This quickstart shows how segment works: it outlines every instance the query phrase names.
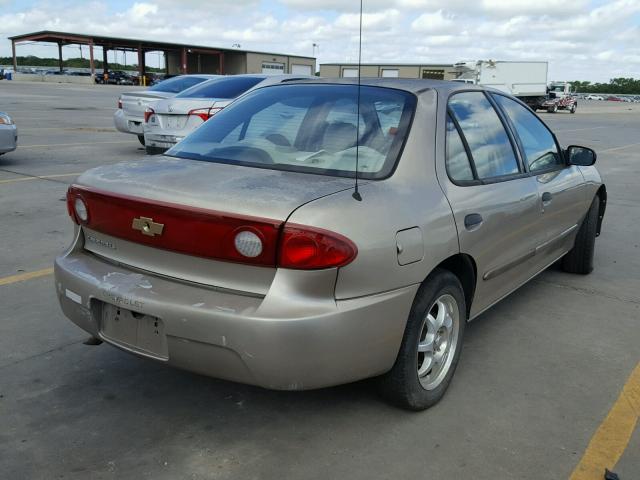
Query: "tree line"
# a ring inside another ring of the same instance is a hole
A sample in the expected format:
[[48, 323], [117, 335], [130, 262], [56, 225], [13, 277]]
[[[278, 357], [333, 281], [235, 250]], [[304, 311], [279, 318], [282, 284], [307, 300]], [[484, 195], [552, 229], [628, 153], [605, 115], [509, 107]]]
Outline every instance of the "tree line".
[[570, 83], [578, 93], [598, 93], [621, 94], [640, 94], [640, 79], [628, 78], [621, 77], [612, 79], [607, 83], [593, 83], [586, 81], [574, 81]]
[[[57, 58], [43, 58], [31, 55], [29, 56], [16, 56], [18, 66], [41, 67], [53, 67], [57, 68], [59, 66]], [[89, 59], [83, 58], [70, 58], [62, 61], [63, 67], [78, 68], [90, 68], [90, 63]], [[118, 63], [109, 62], [108, 66], [110, 70], [138, 71], [138, 64], [125, 65]], [[0, 65], [12, 65], [13, 61], [13, 57], [0, 57]], [[103, 70], [103, 62], [99, 60], [94, 60], [94, 65], [97, 72]], [[146, 72], [162, 72], [165, 70], [146, 66]]]

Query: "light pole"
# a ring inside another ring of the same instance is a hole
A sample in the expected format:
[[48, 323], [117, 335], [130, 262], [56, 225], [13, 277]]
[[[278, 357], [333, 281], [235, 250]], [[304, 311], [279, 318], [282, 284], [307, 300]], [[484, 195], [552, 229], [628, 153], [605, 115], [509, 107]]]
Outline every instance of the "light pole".
[[316, 49], [317, 49], [319, 53], [320, 47], [320, 45], [316, 43], [312, 43], [312, 47], [313, 51], [312, 56], [315, 57], [316, 55]]

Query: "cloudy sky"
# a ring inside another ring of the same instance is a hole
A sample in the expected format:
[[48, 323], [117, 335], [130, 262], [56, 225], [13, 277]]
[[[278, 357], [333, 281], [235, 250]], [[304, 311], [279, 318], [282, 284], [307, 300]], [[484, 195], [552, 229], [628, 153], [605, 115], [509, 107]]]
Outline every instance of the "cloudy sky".
[[[364, 0], [363, 62], [447, 63], [483, 59], [516, 60], [549, 60], [551, 79], [606, 81], [615, 76], [640, 76], [640, 0]], [[59, 0], [0, 0], [0, 38], [44, 29], [103, 35], [109, 35], [226, 47], [239, 43], [245, 49], [312, 55], [314, 43], [319, 44], [318, 63], [357, 61], [359, 0], [187, 0], [97, 1]], [[18, 55], [57, 56], [56, 46], [18, 45]], [[0, 56], [10, 56], [9, 40], [0, 40]], [[64, 56], [79, 56], [78, 48], [66, 47]], [[128, 61], [132, 63], [137, 60], [131, 55]]]

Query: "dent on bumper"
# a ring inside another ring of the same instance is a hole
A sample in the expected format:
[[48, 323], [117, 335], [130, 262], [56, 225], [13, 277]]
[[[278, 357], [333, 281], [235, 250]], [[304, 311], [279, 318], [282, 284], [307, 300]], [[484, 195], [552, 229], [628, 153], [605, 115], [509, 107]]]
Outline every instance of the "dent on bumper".
[[411, 286], [380, 294], [336, 302], [333, 298], [333, 283], [325, 277], [332, 275], [335, 279], [335, 271], [303, 272], [279, 269], [269, 292], [264, 298], [219, 290], [136, 272], [114, 265], [82, 251], [75, 251], [55, 260], [56, 289], [63, 312], [76, 324], [93, 335], [100, 336], [100, 306], [103, 302], [120, 305], [124, 308], [162, 318], [167, 338], [169, 364], [214, 377], [276, 389], [296, 390], [317, 388], [349, 382], [381, 374], [389, 370], [395, 361], [411, 305], [418, 287]]

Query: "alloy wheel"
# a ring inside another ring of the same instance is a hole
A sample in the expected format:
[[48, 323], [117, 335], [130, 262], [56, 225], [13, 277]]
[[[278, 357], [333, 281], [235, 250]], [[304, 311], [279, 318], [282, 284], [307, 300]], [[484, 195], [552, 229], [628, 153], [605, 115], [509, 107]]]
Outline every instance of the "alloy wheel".
[[435, 301], [427, 313], [423, 321], [417, 347], [417, 374], [422, 387], [426, 390], [432, 390], [438, 387], [446, 376], [450, 368], [455, 355], [457, 346], [460, 320], [460, 314], [458, 305], [454, 297], [449, 294], [444, 294]]

